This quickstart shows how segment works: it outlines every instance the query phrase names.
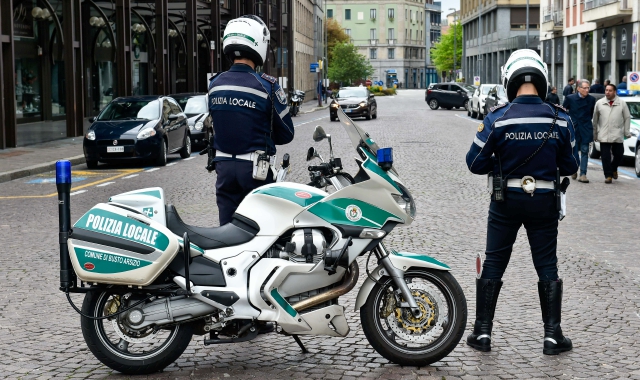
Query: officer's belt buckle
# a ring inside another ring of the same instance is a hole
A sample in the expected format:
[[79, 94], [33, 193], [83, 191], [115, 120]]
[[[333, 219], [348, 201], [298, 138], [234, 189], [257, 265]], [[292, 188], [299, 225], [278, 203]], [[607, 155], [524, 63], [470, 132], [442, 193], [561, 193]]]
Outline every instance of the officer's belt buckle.
[[521, 180], [521, 187], [525, 193], [532, 194], [533, 194], [536, 188], [536, 181], [533, 177], [529, 176], [524, 176]]

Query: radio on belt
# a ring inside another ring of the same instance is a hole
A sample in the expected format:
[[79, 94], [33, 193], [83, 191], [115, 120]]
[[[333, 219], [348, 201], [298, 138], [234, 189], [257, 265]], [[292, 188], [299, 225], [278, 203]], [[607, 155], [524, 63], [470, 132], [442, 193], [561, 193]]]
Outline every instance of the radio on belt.
[[269, 171], [270, 165], [270, 157], [263, 151], [257, 150], [253, 155], [253, 171], [252, 175], [254, 179], [263, 181], [266, 180]]

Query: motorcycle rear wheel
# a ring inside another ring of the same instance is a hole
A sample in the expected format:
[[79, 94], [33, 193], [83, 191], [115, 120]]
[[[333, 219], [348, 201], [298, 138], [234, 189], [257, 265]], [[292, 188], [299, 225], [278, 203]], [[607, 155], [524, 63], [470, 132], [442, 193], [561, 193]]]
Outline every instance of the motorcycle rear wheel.
[[400, 309], [397, 300], [402, 298], [391, 278], [385, 276], [378, 281], [384, 285], [376, 284], [360, 311], [363, 330], [371, 346], [382, 356], [394, 363], [405, 366], [425, 366], [438, 361], [447, 356], [456, 346], [464, 334], [467, 318], [467, 309], [465, 296], [460, 286], [453, 276], [448, 272], [417, 268], [405, 272], [405, 279], [422, 312], [422, 316], [414, 318], [408, 309]]
[[[125, 374], [138, 375], [155, 373], [163, 369], [176, 360], [184, 351], [190, 342], [193, 335], [193, 327], [189, 324], [178, 325], [165, 329], [161, 329], [154, 333], [149, 332], [141, 338], [132, 336], [122, 328], [120, 323], [116, 321], [117, 317], [110, 319], [94, 320], [81, 316], [81, 324], [83, 335], [88, 347], [97, 359], [110, 368]], [[123, 297], [106, 290], [90, 292], [86, 294], [82, 307], [83, 314], [95, 317], [103, 317], [107, 309], [113, 307], [114, 300], [123, 301]], [[138, 298], [127, 303], [132, 304], [143, 298]]]

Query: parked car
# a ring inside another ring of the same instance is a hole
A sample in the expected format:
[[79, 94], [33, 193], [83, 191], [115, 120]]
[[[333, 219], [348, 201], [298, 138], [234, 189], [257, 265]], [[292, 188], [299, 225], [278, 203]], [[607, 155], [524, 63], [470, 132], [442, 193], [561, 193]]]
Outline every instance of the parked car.
[[[636, 175], [640, 178], [640, 158], [638, 151], [640, 148], [640, 144], [637, 137], [640, 135], [640, 97], [623, 97], [623, 99], [629, 109], [631, 116], [631, 121], [630, 132], [632, 136], [623, 142], [625, 159], [634, 159]], [[599, 142], [594, 142], [590, 144], [589, 151], [589, 156], [592, 158], [600, 158], [601, 155]]]
[[508, 98], [505, 89], [503, 85], [497, 85], [489, 90], [489, 92], [484, 100], [484, 104], [483, 113], [486, 116], [492, 107], [508, 103]]
[[110, 102], [100, 113], [97, 117], [89, 119], [93, 122], [84, 138], [83, 146], [86, 163], [89, 168], [96, 168], [99, 162], [154, 161], [157, 165], [164, 166], [167, 162], [167, 154], [178, 152], [183, 159], [191, 155], [191, 143], [187, 117], [177, 102], [173, 98], [164, 96], [138, 96], [117, 98]]
[[425, 93], [425, 100], [432, 110], [436, 110], [440, 107], [447, 109], [458, 108], [462, 107], [468, 110], [469, 104], [469, 100], [476, 87], [467, 84], [459, 83], [438, 83], [436, 84], [431, 84], [427, 89]]
[[333, 121], [337, 120], [337, 112], [338, 108], [342, 108], [349, 117], [364, 117], [368, 120], [377, 118], [377, 103], [373, 94], [365, 87], [344, 87], [339, 90], [337, 94], [333, 99], [330, 105], [330, 120]]
[[202, 93], [185, 93], [171, 95], [169, 96], [176, 100], [183, 110], [187, 117], [190, 132], [190, 136], [192, 144], [200, 147], [206, 145], [207, 137], [207, 133], [206, 132], [212, 128], [212, 124], [211, 117], [209, 113], [206, 94]]
[[485, 100], [490, 90], [498, 84], [483, 84], [474, 90], [471, 100], [470, 116], [479, 120], [482, 120], [486, 114], [485, 107]]

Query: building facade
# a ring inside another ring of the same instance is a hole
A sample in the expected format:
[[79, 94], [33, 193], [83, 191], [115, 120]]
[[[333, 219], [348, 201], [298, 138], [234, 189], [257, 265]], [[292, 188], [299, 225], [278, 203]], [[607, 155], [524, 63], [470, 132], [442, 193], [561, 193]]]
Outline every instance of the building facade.
[[[316, 51], [324, 39], [316, 37], [322, 34], [323, 16], [320, 3], [307, 0], [79, 0], [0, 0], [0, 149], [83, 135], [89, 125], [89, 118], [97, 115], [107, 103], [118, 96], [207, 92], [209, 74], [229, 69], [230, 64], [221, 51], [221, 37], [228, 21], [245, 14], [257, 14], [268, 24], [271, 33], [270, 50], [263, 72], [284, 79], [288, 90], [299, 89], [313, 91], [315, 81], [307, 79], [309, 62], [316, 61], [320, 55]], [[305, 76], [293, 67], [304, 66], [308, 67]], [[294, 34], [287, 25], [295, 25]]]
[[640, 0], [588, 0], [584, 1], [570, 0], [542, 0], [541, 28], [542, 56], [549, 66], [551, 83], [561, 91], [571, 77], [585, 79], [592, 81], [597, 78], [603, 83], [606, 78], [615, 84], [619, 84], [623, 76], [629, 71], [638, 71], [638, 58], [637, 37], [640, 32]]
[[460, 11], [464, 37], [462, 74], [467, 82], [472, 83], [474, 76], [480, 76], [480, 83], [500, 83], [500, 68], [506, 61], [512, 52], [518, 49], [528, 48], [539, 51], [540, 26], [540, 0], [529, 0], [529, 27], [527, 33], [527, 0], [461, 0], [461, 7]]
[[441, 6], [441, 2], [432, 2], [428, 0], [425, 3], [425, 44], [426, 48], [425, 63], [425, 87], [428, 87], [431, 83], [435, 83], [439, 82], [439, 78], [437, 70], [431, 59], [431, 49], [440, 39], [444, 27], [443, 25], [446, 20], [441, 20], [442, 13]]
[[374, 69], [371, 80], [384, 82], [386, 87], [391, 87], [396, 80], [400, 88], [424, 88], [425, 74], [427, 28], [425, 24], [425, 2], [431, 2], [434, 0], [403, 0], [391, 2], [380, 0], [327, 0], [327, 18], [335, 18], [352, 40], [358, 51], [369, 59]]

